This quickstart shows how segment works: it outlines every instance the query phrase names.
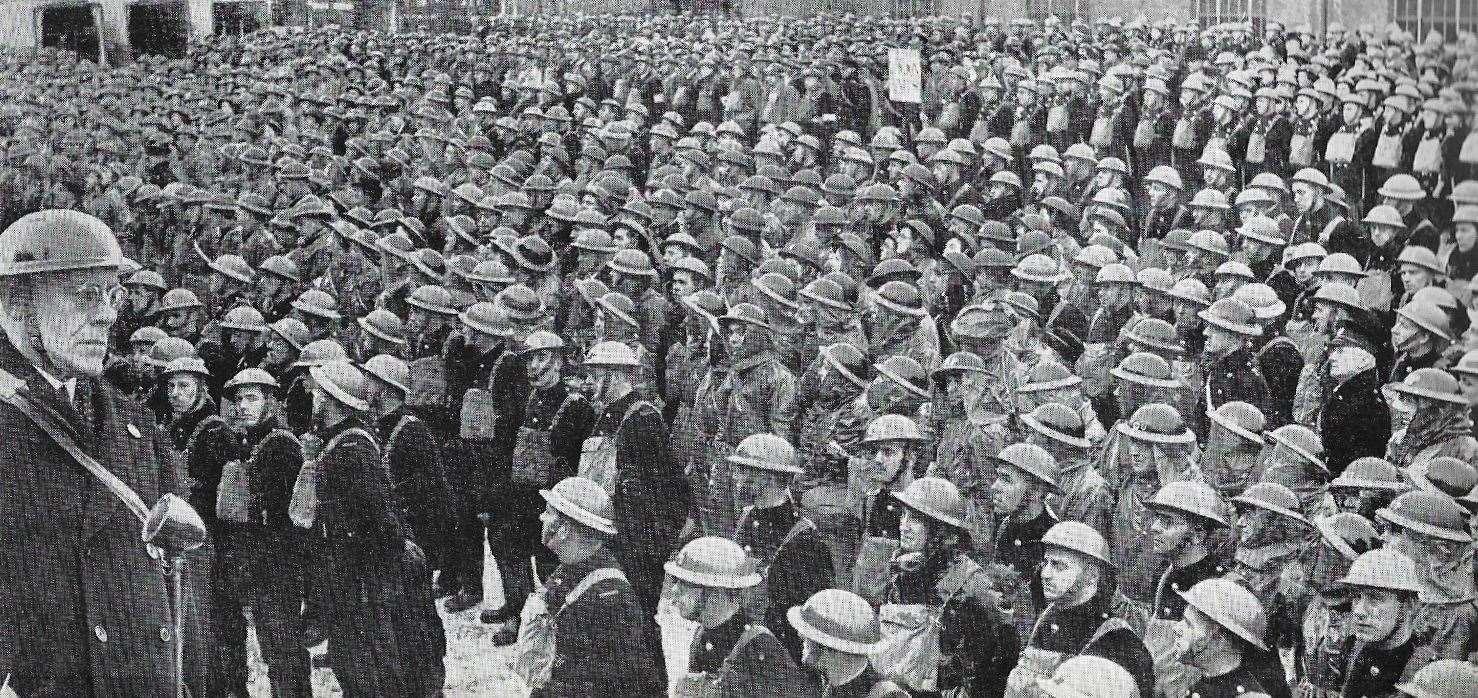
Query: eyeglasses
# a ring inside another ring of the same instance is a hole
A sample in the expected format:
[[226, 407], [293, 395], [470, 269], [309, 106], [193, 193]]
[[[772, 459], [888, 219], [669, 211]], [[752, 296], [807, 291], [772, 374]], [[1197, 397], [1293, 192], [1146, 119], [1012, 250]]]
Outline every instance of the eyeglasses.
[[81, 286], [76, 289], [78, 303], [82, 308], [91, 312], [96, 312], [102, 309], [104, 303], [116, 311], [121, 306], [127, 294], [126, 289], [117, 283], [107, 286], [95, 283], [90, 283]]

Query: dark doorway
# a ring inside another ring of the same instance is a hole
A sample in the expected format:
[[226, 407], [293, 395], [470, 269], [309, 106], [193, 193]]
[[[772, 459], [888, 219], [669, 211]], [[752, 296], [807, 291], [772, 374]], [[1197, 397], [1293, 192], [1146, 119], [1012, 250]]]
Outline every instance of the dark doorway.
[[257, 31], [262, 26], [262, 16], [266, 11], [259, 2], [240, 1], [242, 2], [215, 2], [212, 6], [214, 30], [216, 35], [240, 35]]
[[128, 6], [128, 34], [129, 44], [135, 54], [152, 54], [175, 58], [184, 57], [188, 35], [186, 6], [184, 2], [156, 2], [132, 4]]
[[41, 45], [75, 52], [82, 58], [96, 62], [100, 61], [100, 46], [98, 26], [92, 5], [83, 4], [41, 7]]

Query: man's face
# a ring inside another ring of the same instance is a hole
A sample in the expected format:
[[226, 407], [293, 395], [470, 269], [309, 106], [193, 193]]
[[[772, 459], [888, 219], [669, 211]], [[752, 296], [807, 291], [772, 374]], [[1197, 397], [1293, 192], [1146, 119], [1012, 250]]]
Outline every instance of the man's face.
[[26, 311], [34, 314], [46, 357], [56, 369], [68, 375], [97, 376], [102, 374], [109, 332], [117, 316], [116, 302], [124, 296], [116, 283], [116, 269], [90, 269], [36, 277], [30, 302], [34, 305]]
[[1411, 293], [1431, 286], [1433, 274], [1430, 270], [1411, 264], [1402, 264], [1400, 270], [1400, 275], [1406, 292]]
[[1395, 591], [1365, 587], [1360, 587], [1355, 596], [1352, 606], [1353, 635], [1364, 643], [1379, 643], [1389, 638], [1396, 628], [1406, 610], [1400, 596]]
[[1048, 548], [1044, 554], [1044, 560], [1040, 571], [1044, 596], [1050, 602], [1059, 602], [1069, 599], [1078, 586], [1086, 570], [1084, 560], [1076, 554], [1057, 548]]
[[1207, 324], [1204, 330], [1206, 339], [1205, 352], [1212, 355], [1222, 355], [1231, 352], [1241, 347], [1240, 336], [1211, 324]]
[[1292, 186], [1294, 201], [1299, 212], [1306, 213], [1313, 211], [1319, 202], [1319, 192], [1316, 191], [1315, 185], [1305, 182], [1294, 182]]
[[899, 441], [884, 441], [873, 446], [871, 458], [867, 460], [864, 476], [871, 485], [880, 486], [892, 480], [903, 468], [906, 458], [906, 447], [904, 443]]
[[1152, 548], [1155, 554], [1163, 557], [1172, 555], [1180, 550], [1182, 545], [1192, 537], [1193, 529], [1189, 519], [1186, 515], [1171, 511], [1157, 510], [1154, 514], [1150, 527]]
[[737, 505], [741, 508], [755, 505], [775, 483], [776, 477], [769, 471], [743, 465], [732, 468], [734, 480], [734, 498]]
[[262, 386], [251, 385], [238, 388], [231, 401], [233, 409], [230, 415], [234, 426], [239, 430], [248, 429], [259, 425], [266, 416], [267, 411], [268, 399]]
[[925, 549], [929, 535], [929, 524], [923, 517], [910, 509], [905, 509], [900, 522], [900, 551], [906, 553], [914, 553], [921, 552]]
[[176, 415], [182, 415], [188, 412], [195, 404], [199, 391], [199, 380], [194, 374], [182, 373], [174, 373], [167, 378], [166, 394], [172, 413]]
[[1028, 494], [1033, 486], [1029, 475], [1017, 468], [1007, 467], [1000, 470], [997, 479], [990, 485], [990, 494], [993, 511], [998, 515], [1009, 515], [1020, 509], [1027, 499]]
[[1471, 251], [1478, 240], [1478, 225], [1471, 223], [1460, 223], [1455, 226], [1454, 231], [1455, 241], [1459, 250], [1466, 252]]

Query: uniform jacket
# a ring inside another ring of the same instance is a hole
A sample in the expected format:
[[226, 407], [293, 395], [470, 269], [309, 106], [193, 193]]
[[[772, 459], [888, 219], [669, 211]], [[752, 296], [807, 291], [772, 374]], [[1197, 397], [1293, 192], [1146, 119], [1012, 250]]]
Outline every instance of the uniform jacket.
[[749, 511], [741, 528], [735, 531], [734, 539], [761, 563], [761, 570], [768, 566], [766, 577], [769, 604], [763, 620], [798, 665], [801, 656], [802, 640], [785, 617], [789, 608], [803, 604], [814, 593], [833, 586], [833, 566], [830, 551], [812, 523], [804, 523], [797, 533], [783, 548], [779, 547], [801, 519], [800, 513], [795, 505], [787, 501], [779, 506]]
[[1317, 427], [1326, 450], [1326, 464], [1332, 475], [1338, 476], [1348, 464], [1361, 457], [1383, 455], [1390, 436], [1390, 420], [1385, 418], [1388, 413], [1377, 370], [1372, 367], [1349, 378], [1335, 387], [1321, 413]]
[[561, 609], [556, 623], [554, 664], [548, 685], [533, 694], [540, 698], [587, 698], [595, 696], [657, 696], [664, 692], [654, 663], [662, 659], [651, 656], [642, 635], [642, 624], [652, 622], [642, 611], [630, 583], [619, 579], [604, 580], [594, 585], [566, 607], [565, 599], [588, 573], [599, 568], [620, 567], [609, 551], [603, 550], [578, 563], [562, 563], [553, 571], [546, 588], [546, 600], [551, 613]]
[[[121, 503], [20, 411], [0, 404], [0, 423], [8, 446], [0, 452], [0, 513], [6, 530], [0, 562], [0, 608], [0, 673], [11, 673], [10, 685], [22, 695], [41, 693], [72, 696], [163, 696], [174, 692], [170, 668], [174, 649], [168, 593], [159, 562], [151, 558], [140, 541], [140, 524]], [[113, 387], [100, 380], [80, 378], [77, 391], [92, 419], [82, 418], [8, 342], [0, 338], [0, 367], [25, 382], [32, 401], [75, 433], [79, 444], [132, 488], [151, 506], [165, 492], [181, 493], [181, 474], [171, 469], [166, 446], [141, 404], [122, 397]]]
[[1251, 349], [1240, 349], [1221, 357], [1209, 357], [1203, 374], [1206, 380], [1206, 385], [1200, 398], [1200, 407], [1197, 411], [1197, 422], [1200, 426], [1196, 433], [1207, 434], [1207, 421], [1206, 412], [1230, 401], [1242, 401], [1258, 407], [1265, 415], [1269, 413], [1267, 385], [1258, 366], [1256, 356]]

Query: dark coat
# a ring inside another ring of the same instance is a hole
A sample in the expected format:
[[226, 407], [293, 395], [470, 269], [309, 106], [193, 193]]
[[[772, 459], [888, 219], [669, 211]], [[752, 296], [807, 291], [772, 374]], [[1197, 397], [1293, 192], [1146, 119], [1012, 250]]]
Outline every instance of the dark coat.
[[[0, 674], [11, 673], [10, 685], [22, 695], [115, 696], [157, 696], [173, 694], [172, 655], [174, 650], [168, 592], [160, 566], [140, 543], [140, 522], [43, 431], [17, 409], [0, 404], [0, 425], [8, 446], [0, 454], [0, 511], [6, 532], [0, 564], [0, 632]], [[84, 420], [7, 341], [0, 339], [0, 367], [24, 381], [31, 401], [75, 433], [79, 444], [152, 505], [164, 492], [180, 492], [181, 475], [172, 469], [167, 447], [141, 404], [125, 398], [103, 380], [79, 379], [78, 397], [87, 401], [92, 420]]]
[[1206, 386], [1203, 394], [1199, 396], [1200, 407], [1197, 411], [1197, 422], [1200, 426], [1196, 433], [1207, 434], [1207, 411], [1215, 409], [1226, 402], [1241, 401], [1257, 407], [1266, 415], [1270, 413], [1268, 402], [1268, 388], [1257, 362], [1257, 357], [1250, 349], [1240, 349], [1222, 357], [1210, 358], [1204, 367]]
[[372, 436], [348, 435], [329, 448], [334, 437], [356, 427], [370, 432], [374, 428], [353, 417], [313, 434], [325, 444], [318, 455], [320, 508], [314, 534], [322, 536], [335, 621], [329, 624], [329, 651], [335, 674], [347, 695], [423, 696], [442, 686], [444, 675], [445, 636], [430, 595], [430, 575], [423, 552], [410, 541], [394, 507], [390, 475]]
[[1377, 369], [1372, 368], [1354, 376], [1335, 387], [1322, 411], [1317, 428], [1325, 446], [1326, 464], [1332, 475], [1337, 476], [1351, 462], [1364, 456], [1383, 457], [1390, 434], [1390, 420], [1386, 418], [1388, 409], [1380, 389], [1381, 385]]
[[787, 543], [786, 538], [801, 519], [795, 505], [787, 502], [779, 506], [748, 511], [739, 529], [735, 531], [734, 539], [759, 561], [765, 577], [768, 595], [768, 605], [763, 621], [790, 653], [793, 660], [798, 666], [801, 660], [802, 641], [785, 616], [790, 607], [801, 605], [814, 593], [833, 586], [834, 579], [831, 553], [814, 524], [807, 521]]
[[572, 564], [562, 564], [554, 570], [546, 588], [545, 597], [551, 614], [558, 612], [555, 635], [555, 660], [548, 685], [533, 694], [540, 698], [588, 698], [594, 696], [657, 696], [664, 692], [665, 686], [655, 667], [661, 659], [653, 656], [644, 640], [644, 625], [653, 622], [639, 605], [631, 584], [618, 578], [597, 582], [566, 607], [566, 598], [588, 573], [599, 568], [620, 567], [610, 552], [603, 550], [585, 560]]
[[453, 520], [451, 497], [438, 445], [430, 429], [423, 421], [401, 408], [379, 419], [377, 423], [378, 436], [383, 442], [397, 510], [402, 522], [410, 529], [409, 534], [427, 554], [434, 567], [444, 553]]

